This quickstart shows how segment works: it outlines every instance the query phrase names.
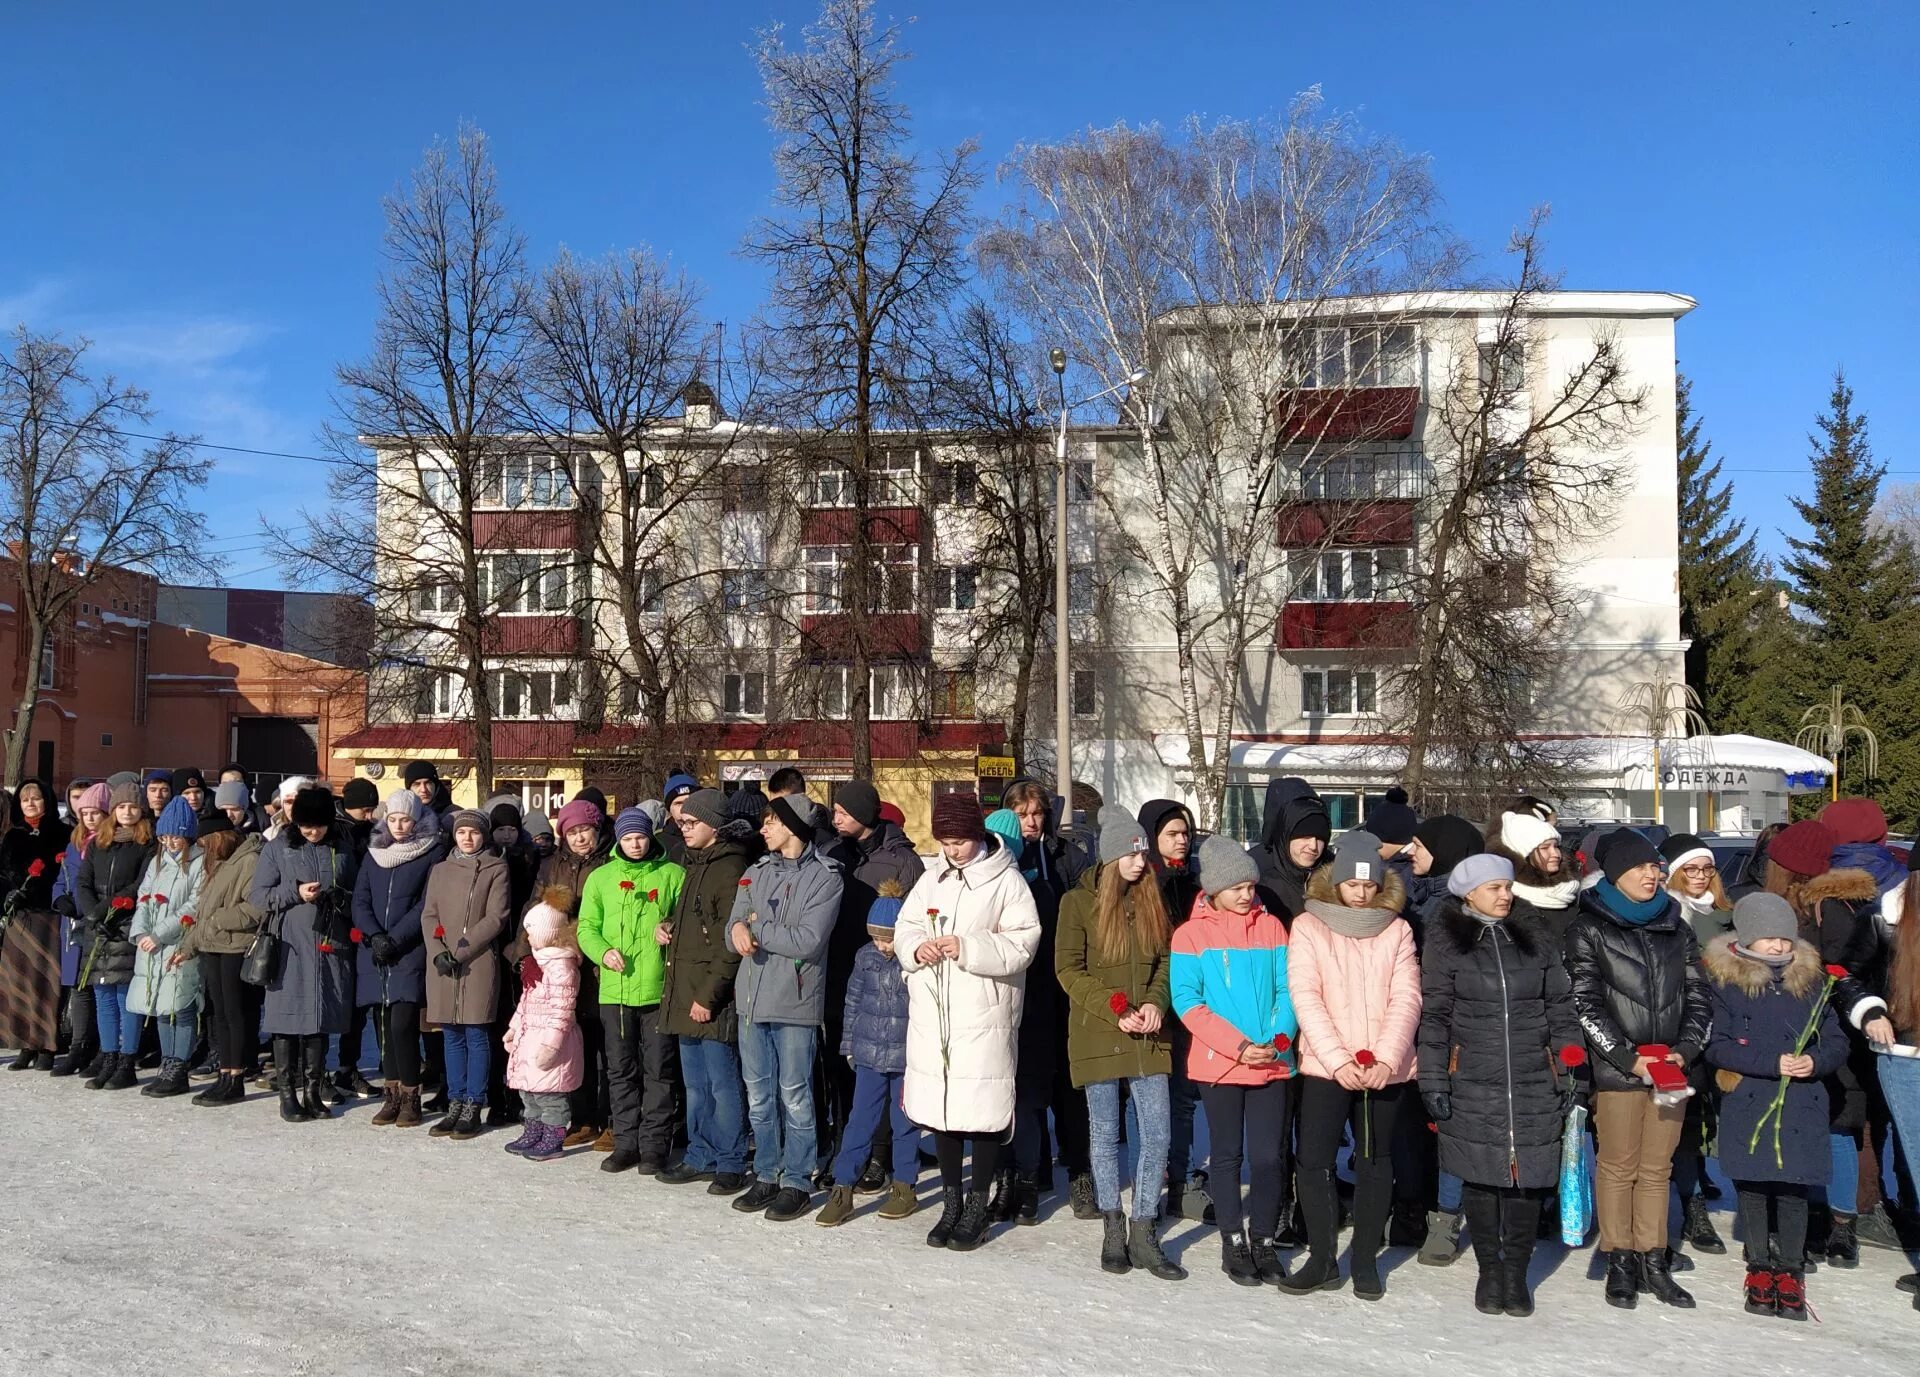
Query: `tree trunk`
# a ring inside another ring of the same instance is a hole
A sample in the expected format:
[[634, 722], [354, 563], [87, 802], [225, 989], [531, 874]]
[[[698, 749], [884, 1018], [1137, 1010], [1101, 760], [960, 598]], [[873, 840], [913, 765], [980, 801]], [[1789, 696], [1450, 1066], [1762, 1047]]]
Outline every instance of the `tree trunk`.
[[22, 609], [28, 628], [26, 671], [20, 697], [15, 708], [12, 730], [8, 734], [5, 768], [5, 787], [15, 791], [26, 776], [26, 762], [39, 695], [39, 668], [47, 637], [47, 625], [28, 610]]

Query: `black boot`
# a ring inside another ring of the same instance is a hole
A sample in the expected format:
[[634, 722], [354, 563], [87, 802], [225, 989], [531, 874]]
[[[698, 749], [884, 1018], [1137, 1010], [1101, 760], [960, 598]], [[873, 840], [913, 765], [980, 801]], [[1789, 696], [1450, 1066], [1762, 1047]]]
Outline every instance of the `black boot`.
[[1147, 1219], [1129, 1221], [1127, 1240], [1127, 1254], [1132, 1265], [1161, 1280], [1185, 1280], [1188, 1275], [1186, 1270], [1166, 1257], [1160, 1248], [1157, 1236], [1157, 1220]]
[[943, 1206], [941, 1215], [926, 1237], [927, 1245], [933, 1247], [947, 1247], [960, 1221], [964, 1203], [963, 1194], [959, 1187], [943, 1186], [942, 1191]]
[[1301, 1170], [1296, 1173], [1296, 1187], [1310, 1250], [1307, 1262], [1277, 1284], [1288, 1294], [1302, 1295], [1321, 1289], [1338, 1289], [1342, 1282], [1338, 1264], [1338, 1205], [1331, 1170]]
[[977, 1190], [968, 1193], [961, 1215], [946, 1246], [953, 1251], [970, 1251], [980, 1247], [992, 1223], [989, 1217], [989, 1198], [986, 1193]]
[[299, 1094], [299, 1070], [297, 1064], [297, 1047], [294, 1039], [283, 1036], [274, 1036], [273, 1043], [274, 1082], [279, 1092], [279, 1112], [283, 1122], [304, 1123], [311, 1117]]
[[56, 1059], [51, 1069], [51, 1074], [57, 1077], [69, 1077], [88, 1070], [95, 1055], [90, 1043], [77, 1039], [70, 1045], [68, 1051]]
[[193, 1096], [191, 1103], [200, 1106], [223, 1103], [222, 1097], [226, 1094], [233, 1078], [223, 1070], [214, 1083]]
[[1515, 1191], [1503, 1194], [1501, 1201], [1503, 1289], [1502, 1298], [1504, 1314], [1515, 1317], [1530, 1317], [1534, 1312], [1534, 1304], [1529, 1285], [1528, 1274], [1531, 1258], [1539, 1232], [1539, 1223], [1546, 1213], [1539, 1197]]
[[37, 1049], [29, 1048], [22, 1048], [12, 1062], [8, 1064], [7, 1070], [20, 1071], [29, 1071], [35, 1069], [38, 1054]]
[[1033, 1226], [1039, 1224], [1038, 1214], [1040, 1190], [1037, 1178], [1034, 1174], [1021, 1172], [1015, 1174], [1014, 1191], [1016, 1197], [1013, 1218], [1021, 1226]]
[[1712, 1224], [1705, 1196], [1697, 1193], [1685, 1201], [1683, 1233], [1690, 1247], [1696, 1252], [1707, 1255], [1723, 1255], [1726, 1250], [1725, 1245]]
[[160, 1074], [143, 1088], [143, 1095], [158, 1098], [174, 1097], [188, 1092], [189, 1088], [187, 1063], [183, 1059], [165, 1058], [162, 1063]]
[[95, 1090], [105, 1088], [108, 1082], [117, 1072], [120, 1059], [118, 1053], [103, 1053], [96, 1060], [92, 1067], [90, 1075], [84, 1083], [86, 1088]]
[[1672, 1279], [1668, 1250], [1664, 1246], [1642, 1253], [1642, 1273], [1645, 1289], [1665, 1304], [1679, 1309], [1693, 1309], [1696, 1304], [1694, 1297]]
[[1124, 1274], [1132, 1269], [1128, 1249], [1127, 1222], [1124, 1212], [1117, 1210], [1103, 1212], [1104, 1235], [1100, 1256], [1100, 1264], [1103, 1271], [1114, 1274]]
[[1490, 1188], [1470, 1187], [1463, 1193], [1463, 1212], [1479, 1271], [1475, 1291], [1475, 1308], [1480, 1313], [1490, 1315], [1503, 1313], [1507, 1302], [1506, 1287], [1507, 1274], [1501, 1255], [1502, 1217], [1500, 1193]]
[[323, 1037], [304, 1039], [303, 1054], [305, 1076], [303, 1105], [312, 1120], [330, 1120], [333, 1116], [326, 1094], [327, 1082], [325, 1067], [326, 1043]]
[[1235, 1284], [1256, 1288], [1262, 1284], [1262, 1279], [1254, 1263], [1249, 1240], [1244, 1232], [1222, 1232], [1222, 1269]]
[[1605, 1298], [1608, 1304], [1620, 1309], [1635, 1309], [1642, 1281], [1642, 1255], [1620, 1248], [1609, 1253], [1606, 1267], [1605, 1286]]
[[1288, 1294], [1303, 1295], [1319, 1290], [1338, 1290], [1343, 1284], [1336, 1253], [1313, 1251], [1305, 1263], [1296, 1268], [1292, 1274], [1279, 1280], [1279, 1288]]
[[117, 1059], [113, 1072], [104, 1085], [107, 1090], [118, 1090], [132, 1088], [137, 1084], [136, 1065], [138, 1058], [130, 1054], [121, 1054]]
[[1069, 1186], [1069, 1197], [1074, 1218], [1081, 1220], [1099, 1219], [1101, 1214], [1096, 1201], [1093, 1179], [1090, 1173], [1081, 1173], [1071, 1176]]
[[989, 1207], [989, 1218], [996, 1222], [1009, 1222], [1014, 1218], [1017, 1202], [1014, 1181], [1016, 1172], [1010, 1167], [1004, 1167], [995, 1173]]
[[1857, 1268], [1859, 1261], [1859, 1247], [1855, 1232], [1856, 1218], [1854, 1214], [1834, 1211], [1827, 1241], [1826, 1259], [1829, 1264], [1837, 1268], [1848, 1269]]

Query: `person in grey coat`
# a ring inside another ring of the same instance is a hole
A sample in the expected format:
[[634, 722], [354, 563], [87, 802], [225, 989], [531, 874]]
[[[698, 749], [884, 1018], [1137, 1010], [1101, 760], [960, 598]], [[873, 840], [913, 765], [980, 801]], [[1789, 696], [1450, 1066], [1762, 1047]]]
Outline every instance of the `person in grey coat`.
[[354, 1005], [355, 981], [351, 905], [359, 857], [342, 835], [331, 790], [324, 785], [306, 785], [293, 796], [288, 821], [263, 849], [247, 899], [263, 913], [263, 926], [277, 937], [276, 968], [266, 988], [262, 1027], [272, 1038], [283, 1119], [291, 1123], [332, 1116], [324, 1098], [327, 1036], [347, 1031]]
[[741, 1062], [755, 1144], [754, 1185], [734, 1202], [734, 1208], [781, 1221], [799, 1218], [809, 1208], [819, 1135], [811, 1087], [815, 1043], [825, 1010], [827, 950], [843, 900], [843, 869], [817, 849], [811, 840], [824, 819], [821, 810], [801, 794], [773, 798], [760, 830], [769, 852], [751, 867], [738, 888], [729, 924], [730, 940], [742, 959], [735, 985]]

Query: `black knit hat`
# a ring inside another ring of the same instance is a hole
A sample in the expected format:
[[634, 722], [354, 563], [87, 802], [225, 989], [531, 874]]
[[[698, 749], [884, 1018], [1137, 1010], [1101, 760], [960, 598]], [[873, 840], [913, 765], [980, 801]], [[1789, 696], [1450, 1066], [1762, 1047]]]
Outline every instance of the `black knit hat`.
[[1426, 819], [1414, 829], [1413, 836], [1434, 856], [1430, 874], [1437, 878], [1447, 875], [1461, 860], [1484, 851], [1484, 841], [1479, 829], [1466, 819], [1455, 815], [1443, 814]]
[[341, 803], [344, 808], [351, 809], [373, 808], [379, 806], [380, 798], [377, 786], [370, 780], [363, 777], [355, 777], [344, 786], [341, 795]]
[[435, 764], [426, 760], [416, 760], [408, 763], [403, 769], [403, 784], [409, 788], [414, 784], [422, 780], [438, 782], [439, 778]]
[[204, 790], [206, 786], [204, 775], [199, 769], [192, 767], [182, 767], [171, 771], [171, 787], [174, 794], [184, 793], [189, 788], [197, 787]]
[[1649, 840], [1641, 833], [1631, 828], [1621, 828], [1604, 836], [1598, 844], [1596, 860], [1608, 880], [1615, 883], [1628, 872], [1645, 864], [1660, 862], [1660, 854]]
[[815, 804], [803, 794], [777, 796], [770, 800], [770, 810], [788, 830], [801, 840], [811, 842], [815, 832]]
[[1383, 843], [1405, 845], [1413, 839], [1419, 820], [1418, 813], [1411, 807], [1407, 792], [1397, 786], [1388, 790], [1383, 801], [1373, 807], [1366, 820], [1366, 828]]
[[335, 801], [330, 789], [323, 785], [312, 785], [300, 789], [293, 798], [291, 812], [294, 827], [330, 827], [335, 822]]
[[876, 789], [870, 782], [856, 779], [841, 785], [835, 790], [835, 803], [864, 828], [874, 828], [879, 822], [880, 799]]

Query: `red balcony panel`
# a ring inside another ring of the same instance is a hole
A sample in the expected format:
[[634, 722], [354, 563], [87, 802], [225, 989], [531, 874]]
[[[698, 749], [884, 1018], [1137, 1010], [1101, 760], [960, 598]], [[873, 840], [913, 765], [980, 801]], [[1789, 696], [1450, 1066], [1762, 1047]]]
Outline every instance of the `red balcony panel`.
[[[867, 520], [868, 539], [873, 543], [881, 546], [914, 545], [921, 543], [923, 531], [923, 513], [916, 507], [870, 508]], [[816, 508], [803, 513], [801, 535], [802, 545], [852, 545], [855, 527], [853, 510], [849, 508]]]
[[1290, 602], [1283, 607], [1277, 632], [1280, 649], [1299, 650], [1364, 648], [1369, 649], [1398, 649], [1412, 645], [1414, 628], [1411, 604], [1400, 602]]
[[484, 628], [483, 651], [490, 655], [550, 655], [563, 656], [575, 654], [579, 647], [579, 625], [577, 619], [566, 614], [538, 615], [501, 615], [491, 618]]
[[1381, 546], [1410, 545], [1414, 538], [1413, 502], [1404, 500], [1381, 499], [1352, 501], [1298, 501], [1282, 507], [1278, 516], [1278, 543], [1284, 548], [1316, 547], [1325, 544], [1340, 546]]
[[1420, 395], [1419, 387], [1380, 387], [1366, 388], [1295, 389], [1281, 393], [1275, 399], [1276, 422], [1283, 437], [1290, 441], [1323, 439], [1349, 441], [1404, 439], [1413, 435]]
[[[912, 613], [879, 613], [868, 617], [869, 656], [876, 659], [920, 657], [926, 648], [925, 630], [920, 615]], [[807, 655], [812, 659], [837, 660], [850, 658], [853, 647], [852, 619], [845, 614], [805, 615], [799, 621]]]
[[476, 544], [482, 549], [573, 549], [577, 545], [575, 515], [572, 511], [540, 511], [476, 512], [473, 519]]

